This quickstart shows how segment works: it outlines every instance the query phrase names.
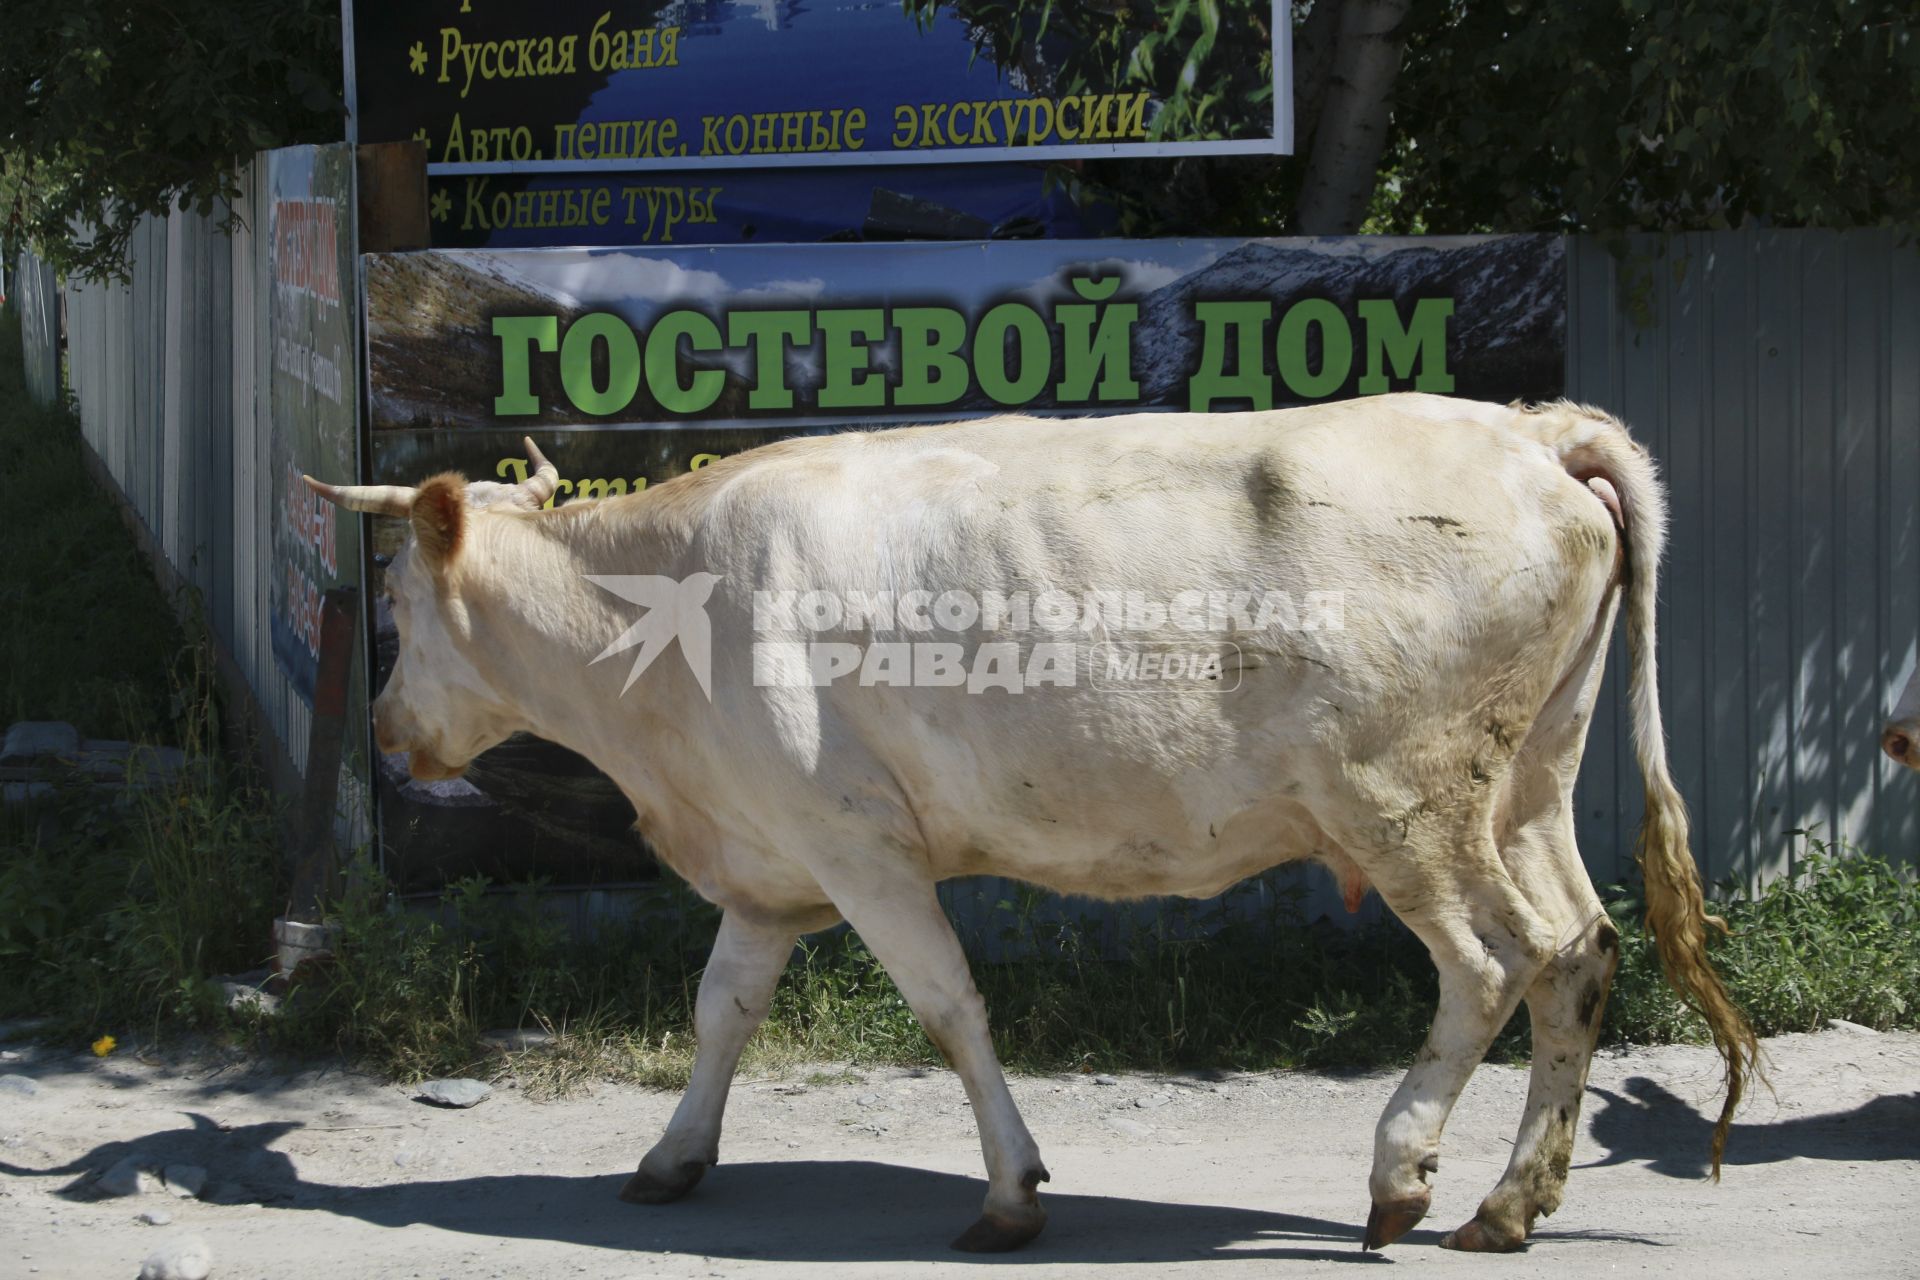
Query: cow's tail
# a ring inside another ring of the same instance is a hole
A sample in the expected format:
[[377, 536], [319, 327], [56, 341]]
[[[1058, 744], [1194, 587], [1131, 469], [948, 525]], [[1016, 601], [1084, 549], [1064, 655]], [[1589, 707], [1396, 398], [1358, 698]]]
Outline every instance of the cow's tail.
[[1629, 697], [1633, 742], [1645, 786], [1645, 814], [1635, 853], [1644, 878], [1647, 916], [1669, 985], [1704, 1019], [1725, 1065], [1725, 1099], [1711, 1139], [1712, 1171], [1716, 1181], [1731, 1120], [1750, 1080], [1761, 1077], [1756, 1036], [1708, 958], [1708, 928], [1726, 932], [1726, 921], [1707, 912], [1701, 881], [1689, 846], [1687, 809], [1670, 775], [1657, 688], [1656, 591], [1667, 521], [1664, 491], [1652, 460], [1615, 419], [1593, 410], [1558, 404], [1542, 411], [1541, 436], [1559, 452], [1570, 474], [1585, 483], [1599, 478], [1614, 486], [1623, 530], [1626, 620], [1629, 651]]

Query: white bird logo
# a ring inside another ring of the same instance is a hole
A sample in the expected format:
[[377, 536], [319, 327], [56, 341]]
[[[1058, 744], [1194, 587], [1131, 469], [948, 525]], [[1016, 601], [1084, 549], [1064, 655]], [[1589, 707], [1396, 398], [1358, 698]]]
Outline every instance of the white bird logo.
[[703, 691], [711, 702], [711, 626], [704, 607], [720, 577], [702, 570], [680, 580], [658, 575], [584, 575], [589, 581], [623, 599], [642, 606], [647, 612], [598, 654], [589, 666], [639, 645], [639, 650], [622, 691], [622, 696], [663, 651], [677, 638], [685, 661]]

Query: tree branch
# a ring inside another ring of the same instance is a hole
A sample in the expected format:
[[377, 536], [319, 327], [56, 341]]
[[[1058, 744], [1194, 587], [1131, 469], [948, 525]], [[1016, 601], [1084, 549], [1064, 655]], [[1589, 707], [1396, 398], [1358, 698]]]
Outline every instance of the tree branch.
[[1304, 18], [1294, 29], [1293, 54], [1294, 118], [1296, 153], [1304, 155], [1308, 153], [1322, 107], [1337, 41], [1343, 0], [1314, 0]]
[[1404, 51], [1404, 23], [1411, 0], [1346, 0], [1340, 7], [1340, 23], [1325, 96], [1314, 130], [1312, 148], [1295, 217], [1296, 229], [1311, 235], [1352, 234], [1366, 214], [1386, 136], [1393, 87]]

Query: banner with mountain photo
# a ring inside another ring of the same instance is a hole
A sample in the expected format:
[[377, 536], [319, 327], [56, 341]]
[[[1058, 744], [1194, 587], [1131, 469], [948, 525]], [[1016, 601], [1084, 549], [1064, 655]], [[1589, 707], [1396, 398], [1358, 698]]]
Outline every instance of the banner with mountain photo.
[[[474, 479], [523, 480], [529, 434], [561, 473], [558, 501], [638, 493], [721, 457], [790, 436], [1017, 412], [1088, 418], [1120, 412], [1256, 410], [1407, 389], [1507, 402], [1562, 394], [1567, 298], [1563, 241], [1551, 236], [782, 245], [652, 250], [451, 250], [365, 258], [368, 394], [373, 481], [406, 484], [449, 468]], [[382, 825], [389, 870], [416, 889], [477, 871], [503, 878], [535, 872], [573, 884], [636, 878], [648, 865], [624, 798], [583, 760], [545, 742], [517, 739], [483, 755], [462, 781], [415, 782], [399, 758], [381, 762]], [[405, 523], [374, 518], [375, 553], [397, 551]], [[382, 678], [396, 648], [391, 617], [377, 617], [377, 664]]]
[[903, 0], [647, 0], [614, 9], [601, 0], [390, 0], [350, 4], [349, 94], [361, 142], [424, 139], [436, 174], [812, 166], [1291, 151], [1290, 7], [1275, 0], [1163, 0], [1125, 5], [1057, 5], [1050, 0]]

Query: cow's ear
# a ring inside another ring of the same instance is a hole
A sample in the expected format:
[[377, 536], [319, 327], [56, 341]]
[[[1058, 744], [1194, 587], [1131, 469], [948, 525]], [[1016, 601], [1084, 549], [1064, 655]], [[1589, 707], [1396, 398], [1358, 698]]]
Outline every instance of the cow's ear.
[[429, 478], [418, 488], [411, 509], [411, 521], [418, 547], [427, 564], [438, 570], [451, 563], [462, 545], [467, 516], [466, 479], [455, 473], [445, 473]]

